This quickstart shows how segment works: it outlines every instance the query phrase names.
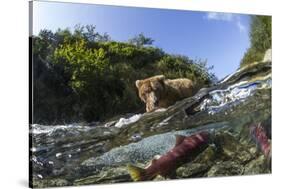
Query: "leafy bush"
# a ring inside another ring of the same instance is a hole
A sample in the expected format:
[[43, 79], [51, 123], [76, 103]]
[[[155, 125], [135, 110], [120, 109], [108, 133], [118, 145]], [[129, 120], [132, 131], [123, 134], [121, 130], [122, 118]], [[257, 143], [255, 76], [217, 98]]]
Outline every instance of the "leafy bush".
[[272, 39], [271, 34], [272, 29], [271, 18], [270, 16], [252, 16], [251, 19], [251, 23], [249, 35], [250, 37], [250, 47], [246, 52], [244, 55], [243, 59], [241, 61], [240, 66], [243, 66], [253, 62], [262, 60], [266, 50], [270, 48], [271, 48]]

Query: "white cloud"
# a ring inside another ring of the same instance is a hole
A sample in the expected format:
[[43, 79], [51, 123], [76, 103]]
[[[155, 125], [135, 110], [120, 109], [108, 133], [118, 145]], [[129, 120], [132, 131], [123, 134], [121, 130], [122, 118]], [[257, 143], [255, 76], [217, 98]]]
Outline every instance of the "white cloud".
[[245, 32], [246, 30], [246, 26], [242, 24], [242, 21], [241, 23], [239, 15], [235, 15], [231, 13], [222, 13], [210, 12], [206, 14], [205, 18], [208, 20], [216, 20], [220, 21], [231, 22], [235, 23], [240, 32]]
[[236, 23], [237, 27], [238, 27], [240, 32], [245, 32], [246, 30], [246, 26], [242, 24], [240, 20], [239, 19]]
[[234, 17], [233, 14], [229, 13], [223, 13], [209, 12], [208, 14], [207, 12], [207, 17], [205, 17], [209, 20], [215, 20], [228, 21], [232, 21]]

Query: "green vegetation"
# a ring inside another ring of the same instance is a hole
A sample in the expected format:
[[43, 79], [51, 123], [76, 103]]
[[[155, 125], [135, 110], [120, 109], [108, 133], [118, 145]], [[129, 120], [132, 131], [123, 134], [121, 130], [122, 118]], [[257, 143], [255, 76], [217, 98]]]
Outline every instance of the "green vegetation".
[[249, 35], [250, 37], [250, 43], [251, 43], [250, 47], [244, 55], [243, 59], [241, 61], [240, 66], [243, 66], [253, 62], [262, 60], [267, 49], [271, 48], [272, 39], [271, 34], [272, 27], [271, 16], [252, 16], [251, 19], [251, 23]]
[[69, 29], [60, 29], [55, 32], [47, 30], [42, 30], [39, 35], [32, 37], [33, 51], [33, 117], [35, 123], [51, 124], [68, 123], [76, 121], [102, 121], [113, 116], [128, 113], [144, 112], [145, 105], [139, 99], [135, 85], [135, 80], [145, 78], [159, 74], [163, 74], [170, 78], [186, 77], [195, 80], [201, 86], [210, 84], [214, 81], [215, 77], [206, 66], [206, 61], [196, 60], [192, 60], [185, 56], [173, 55], [167, 54], [157, 47], [153, 47], [153, 40], [141, 34], [126, 42], [120, 42], [112, 41], [106, 33], [102, 35], [95, 31], [95, 27], [91, 26], [77, 26], [72, 33]]

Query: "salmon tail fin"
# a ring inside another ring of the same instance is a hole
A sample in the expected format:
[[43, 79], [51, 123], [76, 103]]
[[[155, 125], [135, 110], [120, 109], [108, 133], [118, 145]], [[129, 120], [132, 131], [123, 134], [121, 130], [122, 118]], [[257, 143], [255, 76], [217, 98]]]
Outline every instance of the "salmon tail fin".
[[134, 166], [130, 164], [127, 165], [127, 166], [129, 173], [131, 177], [134, 181], [139, 181], [143, 180], [144, 176], [145, 178], [145, 173], [146, 173], [145, 169], [135, 166]]

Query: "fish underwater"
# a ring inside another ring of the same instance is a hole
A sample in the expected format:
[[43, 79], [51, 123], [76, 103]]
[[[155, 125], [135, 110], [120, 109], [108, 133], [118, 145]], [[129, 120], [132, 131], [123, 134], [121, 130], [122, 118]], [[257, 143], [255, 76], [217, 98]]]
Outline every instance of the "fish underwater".
[[208, 146], [211, 138], [209, 132], [205, 131], [200, 131], [202, 132], [188, 136], [176, 135], [176, 142], [175, 147], [162, 156], [157, 159], [153, 159], [150, 165], [145, 168], [141, 168], [130, 164], [127, 167], [132, 179], [135, 181], [140, 181], [151, 180], [158, 175], [160, 175], [164, 177], [168, 177], [173, 175], [174, 171], [180, 166], [185, 163], [189, 162], [195, 159], [197, 155], [204, 151]]
[[269, 138], [268, 139], [267, 133], [265, 129], [261, 123], [257, 123], [259, 124], [254, 124], [249, 127], [250, 133], [250, 134], [257, 145], [258, 147], [268, 160], [271, 162], [271, 144]]

